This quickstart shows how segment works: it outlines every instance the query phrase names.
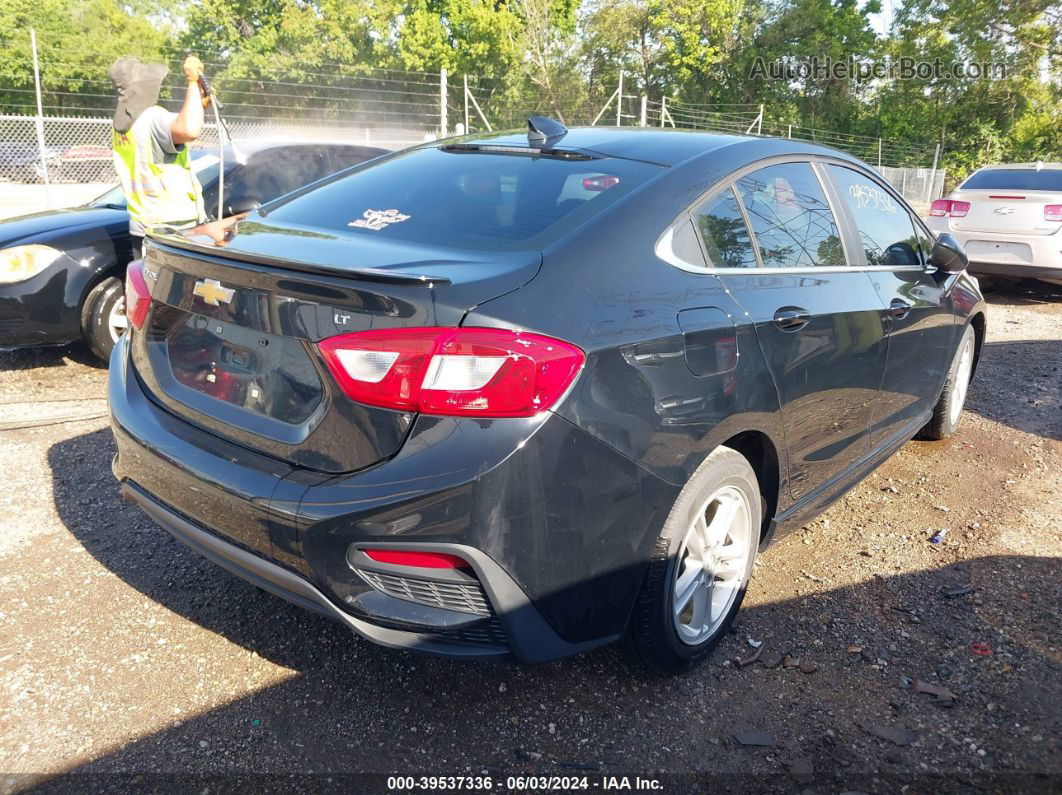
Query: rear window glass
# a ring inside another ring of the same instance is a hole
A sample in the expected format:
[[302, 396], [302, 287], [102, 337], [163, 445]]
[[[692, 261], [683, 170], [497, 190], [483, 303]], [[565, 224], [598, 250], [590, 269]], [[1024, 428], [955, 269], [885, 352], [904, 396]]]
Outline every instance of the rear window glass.
[[840, 266], [846, 263], [837, 225], [817, 177], [807, 163], [790, 163], [762, 168], [738, 180], [737, 187], [754, 233], [764, 267], [790, 268], [816, 266]]
[[409, 151], [346, 174], [268, 210], [270, 218], [302, 225], [409, 242], [474, 249], [532, 249], [541, 247], [609, 205], [662, 170], [658, 166], [610, 158], [579, 160], [477, 151], [456, 152], [427, 148]]
[[754, 268], [758, 265], [746, 225], [732, 190], [729, 189], [699, 208], [694, 213], [698, 228], [704, 241], [709, 260], [715, 267], [736, 268]]
[[962, 185], [960, 189], [1001, 189], [1049, 191], [1062, 192], [1062, 169], [1042, 169], [1038, 171], [1033, 169], [991, 169], [975, 173]]

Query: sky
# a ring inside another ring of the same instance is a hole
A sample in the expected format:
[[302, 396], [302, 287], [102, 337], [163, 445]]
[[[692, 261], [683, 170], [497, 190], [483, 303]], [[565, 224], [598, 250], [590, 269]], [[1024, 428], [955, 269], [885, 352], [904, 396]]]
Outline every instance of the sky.
[[882, 8], [882, 12], [870, 15], [870, 19], [873, 26], [880, 36], [886, 33], [891, 20], [893, 7], [894, 3], [893, 0], [881, 0]]

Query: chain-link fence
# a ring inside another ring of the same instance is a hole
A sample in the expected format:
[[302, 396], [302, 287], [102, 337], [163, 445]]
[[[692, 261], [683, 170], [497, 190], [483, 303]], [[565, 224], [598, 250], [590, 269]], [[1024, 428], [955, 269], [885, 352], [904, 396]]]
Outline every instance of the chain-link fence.
[[[906, 199], [920, 208], [943, 192], [944, 172], [934, 168], [939, 152], [924, 144], [886, 140], [772, 121], [770, 108], [755, 104], [700, 105], [663, 97], [655, 99], [630, 92], [620, 75], [571, 87], [524, 82], [516, 86], [504, 77], [491, 78], [383, 70], [356, 73], [335, 65], [319, 67], [320, 71], [298, 74], [298, 79], [265, 79], [227, 74], [218, 64], [216, 89], [225, 102], [224, 115], [234, 139], [313, 140], [367, 144], [399, 149], [436, 137], [461, 132], [522, 128], [528, 116], [538, 114], [556, 116], [569, 125], [647, 126], [785, 137], [818, 142], [854, 154], [877, 168]], [[113, 184], [116, 180], [111, 163], [109, 115], [113, 106], [110, 83], [101, 66], [99, 74], [80, 79], [78, 92], [42, 85], [43, 113], [38, 119], [35, 107], [19, 97], [32, 91], [17, 87], [0, 109], [20, 111], [0, 116], [0, 182], [24, 185], [56, 185], [42, 206], [64, 206], [76, 192], [65, 186]], [[175, 110], [181, 98], [179, 63], [173, 61], [161, 103]], [[216, 146], [218, 135], [210, 123], [196, 146]]]
[[[0, 115], [0, 181], [41, 184], [46, 180], [56, 184], [112, 183], [118, 181], [113, 168], [111, 146], [111, 122], [110, 118], [46, 117], [42, 119], [44, 147], [43, 158], [37, 139], [37, 118], [32, 116]], [[321, 141], [363, 144], [393, 149], [404, 148], [434, 137], [434, 132], [414, 128], [383, 127], [366, 124], [346, 124], [303, 122], [237, 120], [229, 123], [228, 128], [234, 140]], [[208, 122], [201, 137], [193, 144], [197, 149], [217, 146], [218, 136], [214, 123]]]
[[929, 203], [945, 194], [944, 189], [946, 173], [943, 169], [912, 167], [897, 168], [883, 166], [879, 170], [884, 178], [889, 181], [904, 198], [924, 215], [928, 212]]

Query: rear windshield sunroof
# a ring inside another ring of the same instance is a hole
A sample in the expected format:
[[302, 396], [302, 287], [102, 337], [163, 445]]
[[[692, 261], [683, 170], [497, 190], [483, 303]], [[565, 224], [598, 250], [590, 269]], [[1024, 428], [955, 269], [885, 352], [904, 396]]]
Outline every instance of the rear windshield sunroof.
[[1034, 190], [1062, 192], [1062, 169], [991, 169], [974, 173], [959, 189], [993, 189]]
[[627, 160], [603, 158], [573, 160], [554, 157], [484, 151], [448, 151], [433, 147], [410, 150], [342, 175], [266, 210], [272, 220], [399, 241], [469, 249], [539, 249], [597, 213], [661, 171], [663, 167]]

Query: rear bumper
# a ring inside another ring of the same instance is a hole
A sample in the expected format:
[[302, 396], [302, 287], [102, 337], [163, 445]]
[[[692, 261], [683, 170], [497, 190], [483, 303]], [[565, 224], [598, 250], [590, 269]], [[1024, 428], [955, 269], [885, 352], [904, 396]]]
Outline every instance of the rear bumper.
[[962, 244], [970, 261], [970, 272], [977, 274], [1050, 279], [1062, 279], [1062, 232], [1049, 235], [1026, 235], [981, 231], [953, 230], [947, 218], [930, 217], [927, 222], [932, 231], [949, 233]]
[[[142, 508], [153, 520], [177, 539], [217, 565], [272, 594], [345, 625], [359, 636], [386, 647], [419, 651], [454, 657], [504, 658], [509, 656], [509, 649], [502, 645], [480, 644], [448, 640], [435, 634], [399, 630], [371, 623], [340, 609], [318, 588], [306, 579], [277, 564], [201, 528], [157, 500], [127, 479], [121, 486], [122, 495]], [[441, 549], [470, 559], [475, 556], [483, 570], [491, 569], [490, 579], [497, 589], [519, 600], [511, 580], [491, 561], [475, 551], [455, 545], [439, 545]]]
[[1021, 265], [1001, 263], [971, 261], [968, 270], [975, 275], [1052, 280], [1062, 280], [1062, 266], [1054, 267], [1039, 265]]
[[[360, 473], [338, 477], [297, 468], [238, 447], [195, 428], [149, 401], [140, 386], [122, 339], [112, 355], [110, 381], [112, 424], [118, 447], [114, 468], [124, 493], [177, 538], [234, 573], [286, 599], [340, 621], [365, 638], [383, 645], [458, 657], [512, 657], [523, 662], [539, 662], [583, 651], [616, 640], [625, 628], [650, 549], [675, 495], [673, 488], [557, 416], [547, 415], [524, 422], [420, 418], [397, 456]], [[350, 549], [367, 544], [447, 552], [468, 560], [489, 604], [489, 615], [477, 615], [401, 599], [370, 586], [349, 564]]]

